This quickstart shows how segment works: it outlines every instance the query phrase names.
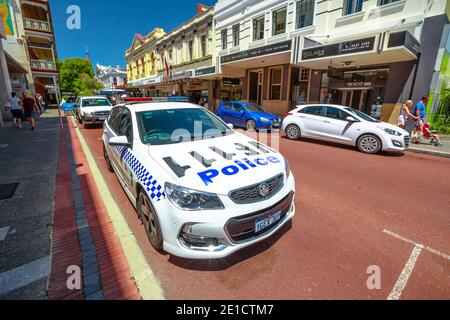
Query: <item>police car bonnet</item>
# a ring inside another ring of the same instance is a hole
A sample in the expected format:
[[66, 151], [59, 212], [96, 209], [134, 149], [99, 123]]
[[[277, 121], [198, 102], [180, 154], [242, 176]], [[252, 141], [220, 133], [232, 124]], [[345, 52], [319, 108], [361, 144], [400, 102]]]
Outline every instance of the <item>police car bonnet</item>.
[[284, 172], [285, 165], [283, 156], [276, 151], [245, 136], [237, 133], [226, 137], [162, 146], [155, 146], [149, 147], [149, 155], [166, 169], [173, 177], [179, 181], [180, 185], [198, 190], [227, 195], [229, 191], [264, 181]]

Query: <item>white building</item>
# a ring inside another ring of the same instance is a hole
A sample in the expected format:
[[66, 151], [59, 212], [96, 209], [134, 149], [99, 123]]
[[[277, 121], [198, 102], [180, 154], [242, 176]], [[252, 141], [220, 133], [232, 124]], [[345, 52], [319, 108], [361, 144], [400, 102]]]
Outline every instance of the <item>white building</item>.
[[240, 0], [219, 0], [215, 8], [216, 32], [219, 67], [222, 77], [239, 78], [242, 84], [242, 99], [259, 103], [271, 111], [281, 115], [301, 102], [332, 102], [351, 106], [388, 120], [396, 116], [400, 102], [410, 98], [417, 100], [423, 95], [431, 94], [430, 112], [437, 108], [438, 96], [445, 78], [446, 70], [441, 70], [446, 41], [448, 36], [449, 6], [446, 0]]
[[103, 66], [97, 63], [95, 71], [95, 77], [98, 82], [102, 83], [105, 89], [117, 89], [117, 87], [123, 88], [126, 82], [127, 76], [127, 72], [118, 66], [114, 68], [110, 66]]

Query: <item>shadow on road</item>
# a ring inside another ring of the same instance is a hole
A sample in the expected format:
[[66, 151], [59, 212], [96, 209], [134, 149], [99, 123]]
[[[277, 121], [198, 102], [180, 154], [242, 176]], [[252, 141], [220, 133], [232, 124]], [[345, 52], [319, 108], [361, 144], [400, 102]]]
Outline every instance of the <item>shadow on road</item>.
[[222, 259], [212, 260], [197, 260], [187, 259], [171, 256], [168, 261], [178, 267], [195, 271], [222, 271], [260, 254], [269, 249], [292, 228], [292, 220], [287, 223], [271, 237], [263, 241], [253, 245]]

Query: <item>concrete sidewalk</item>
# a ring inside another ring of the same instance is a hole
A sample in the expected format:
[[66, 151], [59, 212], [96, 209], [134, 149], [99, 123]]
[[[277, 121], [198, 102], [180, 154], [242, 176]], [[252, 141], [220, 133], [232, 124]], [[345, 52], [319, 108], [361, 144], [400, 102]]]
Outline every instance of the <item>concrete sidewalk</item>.
[[427, 141], [420, 144], [411, 144], [410, 149], [409, 147], [408, 151], [416, 153], [426, 154], [436, 156], [448, 158], [450, 158], [450, 136], [448, 135], [445, 135], [441, 136], [441, 141], [443, 145], [443, 146], [439, 147], [435, 147], [437, 146], [431, 144]]
[[37, 129], [31, 132], [29, 123], [24, 123], [24, 129], [14, 129], [12, 122], [6, 121], [0, 129], [0, 189], [4, 189], [13, 184], [18, 184], [11, 198], [0, 200], [0, 299], [45, 299], [47, 286], [47, 279], [50, 272], [50, 251], [51, 241], [50, 236], [52, 221], [58, 147], [58, 142], [60, 131], [60, 123], [57, 110], [50, 110], [37, 121]]

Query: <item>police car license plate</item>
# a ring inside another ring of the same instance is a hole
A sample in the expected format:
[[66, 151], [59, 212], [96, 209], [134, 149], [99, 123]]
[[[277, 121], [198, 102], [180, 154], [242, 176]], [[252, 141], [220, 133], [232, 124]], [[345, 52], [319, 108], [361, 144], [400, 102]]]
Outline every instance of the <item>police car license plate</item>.
[[282, 212], [281, 210], [277, 212], [264, 218], [256, 220], [255, 228], [255, 232], [257, 233], [265, 229], [266, 229], [280, 220]]

